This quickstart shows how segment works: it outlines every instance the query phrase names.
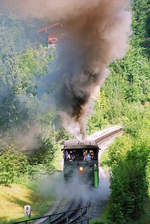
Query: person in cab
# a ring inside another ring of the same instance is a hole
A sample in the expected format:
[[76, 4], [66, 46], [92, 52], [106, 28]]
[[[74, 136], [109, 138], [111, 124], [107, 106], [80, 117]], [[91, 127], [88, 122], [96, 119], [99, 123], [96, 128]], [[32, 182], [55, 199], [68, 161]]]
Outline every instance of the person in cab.
[[90, 153], [89, 153], [87, 149], [86, 151], [85, 149], [84, 153], [83, 157], [84, 156], [83, 160], [86, 161], [90, 161], [91, 159]]

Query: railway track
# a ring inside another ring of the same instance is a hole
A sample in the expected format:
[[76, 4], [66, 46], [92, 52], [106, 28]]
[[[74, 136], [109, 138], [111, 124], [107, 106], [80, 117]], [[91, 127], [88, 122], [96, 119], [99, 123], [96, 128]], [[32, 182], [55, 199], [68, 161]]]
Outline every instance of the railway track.
[[107, 128], [100, 131], [96, 132], [88, 137], [87, 139], [90, 141], [90, 140], [94, 140], [97, 145], [98, 143], [98, 145], [101, 150], [102, 151], [106, 149], [110, 143], [112, 143], [116, 137], [120, 136], [123, 132], [123, 127], [121, 126], [112, 126], [114, 127]]
[[[100, 197], [100, 195], [96, 194], [99, 193], [95, 191], [94, 195], [95, 193], [98, 197], [89, 197], [88, 200], [78, 199], [81, 197], [75, 198], [77, 199], [67, 200], [66, 198], [62, 198], [61, 200], [56, 202], [51, 211], [45, 214], [45, 216], [40, 218], [36, 221], [32, 219], [32, 220], [25, 223], [29, 224], [31, 223], [34, 224], [66, 224], [64, 223], [71, 224], [77, 224], [81, 223], [84, 224], [88, 223], [87, 218], [85, 222], [84, 220], [89, 206], [90, 206], [89, 213], [89, 215], [91, 219], [100, 216], [101, 211], [107, 201], [105, 198], [105, 200]], [[116, 126], [111, 128], [105, 129], [90, 136], [88, 138], [89, 141], [94, 139], [94, 140], [98, 145], [101, 150], [100, 157], [102, 153], [108, 146], [117, 136], [121, 135], [123, 128], [120, 126]]]
[[[61, 212], [58, 212], [58, 210], [60, 210], [60, 207], [56, 206], [55, 209], [53, 209], [54, 214], [49, 213], [49, 215], [46, 215], [42, 217], [30, 219], [26, 219], [26, 220], [13, 223], [14, 224], [75, 224], [80, 223], [85, 224], [89, 223], [89, 217], [85, 215], [88, 213], [89, 205], [87, 202], [80, 200], [72, 200], [67, 202], [67, 204], [65, 204], [63, 198], [58, 205], [63, 205], [63, 208], [61, 208], [62, 211], [62, 209], [65, 211]], [[57, 213], [54, 212], [55, 211], [57, 211]], [[63, 204], [62, 202], [63, 200]], [[65, 210], [64, 208], [65, 206]]]
[[[76, 209], [71, 210], [67, 211], [66, 212], [61, 219], [57, 220], [59, 221], [53, 220], [55, 221], [51, 223], [56, 224], [62, 224], [66, 223], [71, 224], [79, 223], [84, 220], [85, 220], [85, 216], [87, 213], [88, 206], [83, 206], [83, 204], [80, 200], [81, 205], [80, 203], [80, 206], [77, 206]], [[87, 217], [86, 222], [88, 219]], [[86, 223], [88, 223], [87, 221]]]
[[[69, 200], [69, 201], [64, 198], [62, 198], [62, 199], [56, 202], [51, 211], [45, 214], [46, 217], [47, 215], [47, 217], [38, 219], [37, 221], [33, 222], [33, 224], [46, 224], [50, 222], [50, 220], [51, 218], [51, 223], [58, 223], [58, 220], [61, 220], [63, 216], [63, 212], [66, 211], [67, 211], [73, 208], [76, 208], [76, 201], [72, 200]], [[49, 217], [50, 215], [52, 217], [50, 218]], [[55, 214], [57, 215], [52, 215]]]
[[[70, 202], [69, 200], [67, 207], [64, 208], [63, 213], [61, 213], [56, 217], [54, 217], [51, 221], [52, 224], [62, 224], [68, 222], [69, 222], [70, 219], [75, 215], [76, 211], [76, 209], [77, 209], [82, 206], [82, 201], [80, 200], [71, 200]], [[65, 211], [67, 212], [64, 212]]]

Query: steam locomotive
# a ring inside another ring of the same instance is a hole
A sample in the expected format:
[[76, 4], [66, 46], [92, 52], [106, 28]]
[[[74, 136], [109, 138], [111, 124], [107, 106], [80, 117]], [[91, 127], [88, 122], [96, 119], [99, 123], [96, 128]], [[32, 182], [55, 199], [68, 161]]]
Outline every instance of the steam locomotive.
[[64, 142], [64, 148], [62, 149], [64, 156], [64, 169], [63, 169], [65, 181], [69, 181], [76, 176], [79, 180], [81, 183], [88, 184], [88, 186], [98, 187], [99, 183], [99, 171], [98, 167], [99, 161], [99, 150], [100, 150], [97, 144], [93, 141], [88, 141], [80, 142], [77, 140], [68, 140]]

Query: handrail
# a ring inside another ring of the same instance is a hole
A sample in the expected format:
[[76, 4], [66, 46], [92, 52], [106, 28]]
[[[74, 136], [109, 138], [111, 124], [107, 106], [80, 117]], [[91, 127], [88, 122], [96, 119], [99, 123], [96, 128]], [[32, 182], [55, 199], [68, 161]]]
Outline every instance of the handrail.
[[80, 211], [81, 210], [82, 212], [82, 209], [87, 209], [86, 214], [88, 214], [88, 207], [89, 209], [90, 205], [87, 206], [86, 206], [72, 210], [67, 211], [53, 214], [39, 217], [35, 218], [28, 219], [20, 221], [15, 222], [12, 224], [18, 224], [23, 223], [27, 224], [31, 222], [32, 221], [38, 220], [41, 219], [49, 218], [50, 220], [51, 217], [64, 214], [67, 215], [67, 212], [71, 213], [70, 212]]

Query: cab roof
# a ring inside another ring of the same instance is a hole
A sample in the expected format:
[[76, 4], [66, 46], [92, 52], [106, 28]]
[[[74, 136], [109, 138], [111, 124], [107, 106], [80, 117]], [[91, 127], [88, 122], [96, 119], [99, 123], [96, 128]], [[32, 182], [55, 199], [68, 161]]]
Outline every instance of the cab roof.
[[80, 141], [76, 139], [71, 139], [73, 140], [68, 140], [64, 141], [64, 146], [63, 150], [68, 149], [89, 149], [87, 148], [92, 149], [90, 148], [95, 149], [93, 148], [98, 149], [99, 149], [99, 148], [95, 141], [88, 140], [84, 140]]
[[76, 139], [68, 140], [64, 141], [64, 146], [63, 150], [68, 149], [81, 149], [86, 148], [101, 149], [102, 146], [103, 148], [103, 144], [108, 145], [105, 143], [106, 139], [108, 144], [112, 141], [109, 140], [113, 140], [116, 136], [117, 138], [118, 134], [122, 133], [123, 127], [119, 125], [111, 127], [110, 127], [99, 131], [89, 136], [85, 139], [80, 141]]

